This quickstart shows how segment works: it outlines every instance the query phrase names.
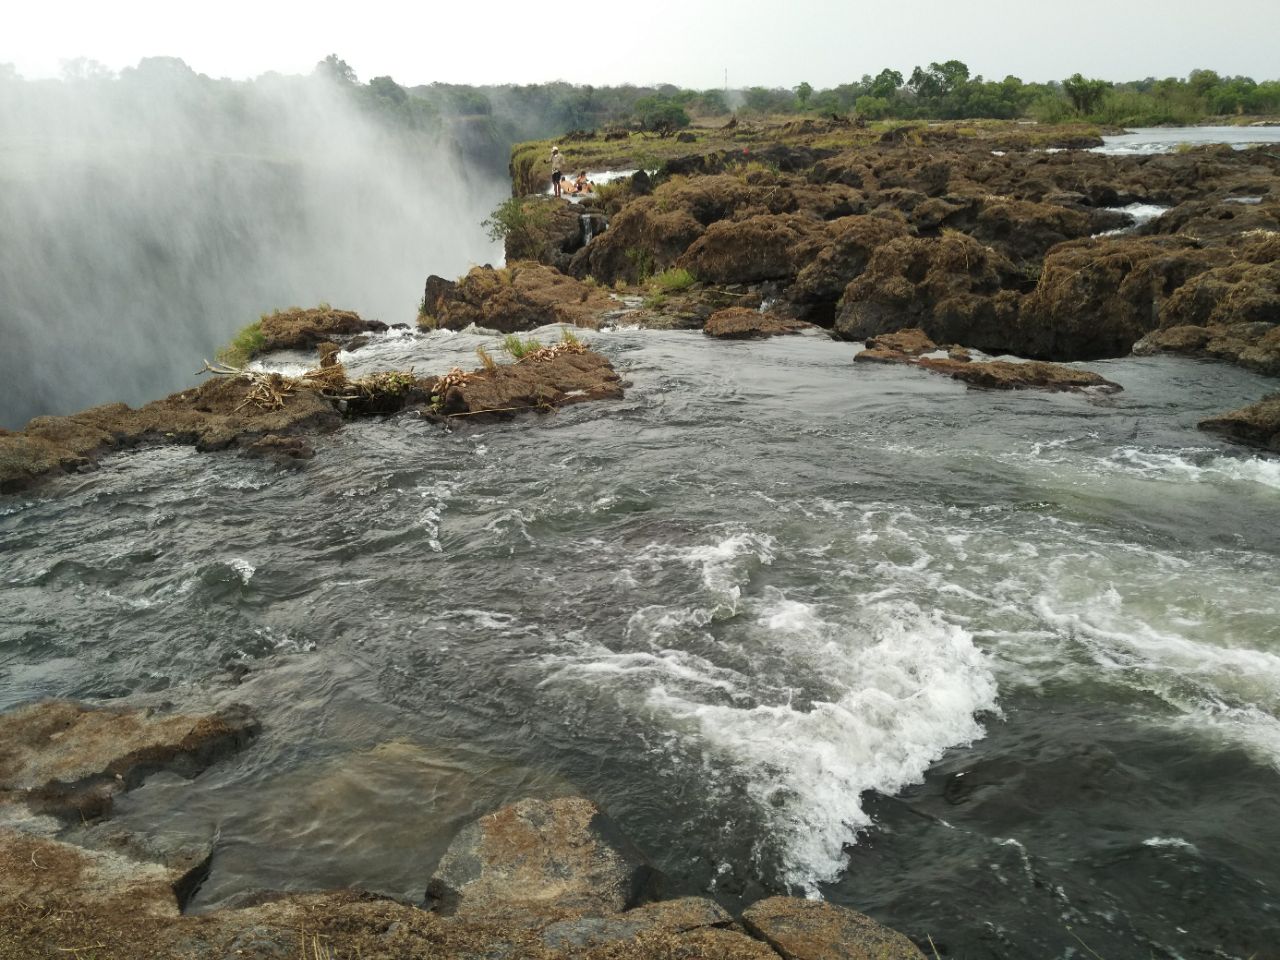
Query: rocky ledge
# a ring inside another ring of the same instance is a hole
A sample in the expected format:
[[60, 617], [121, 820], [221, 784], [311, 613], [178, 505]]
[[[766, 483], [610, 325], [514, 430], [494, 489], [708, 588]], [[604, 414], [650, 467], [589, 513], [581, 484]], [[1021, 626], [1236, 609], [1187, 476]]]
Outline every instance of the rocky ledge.
[[1241, 443], [1280, 453], [1280, 392], [1270, 395], [1255, 403], [1239, 409], [1199, 421], [1200, 429], [1220, 434]]
[[906, 329], [895, 333], [868, 339], [865, 350], [855, 356], [855, 362], [872, 362], [905, 364], [948, 375], [976, 387], [1008, 390], [1033, 388], [1056, 392], [1114, 393], [1123, 390], [1121, 386], [1093, 372], [1042, 361], [973, 360], [969, 350], [962, 346], [940, 347], [918, 329]]
[[[192, 776], [251, 740], [257, 725], [242, 708], [203, 716], [53, 702], [26, 707], [0, 719], [0, 790], [4, 790], [0, 831], [0, 956], [38, 958], [85, 954], [127, 960], [159, 958], [293, 957], [436, 958], [705, 958], [709, 960], [828, 960], [921, 960], [923, 954], [909, 939], [848, 908], [780, 896], [757, 902], [736, 919], [719, 904], [702, 896], [662, 900], [661, 876], [607, 815], [585, 797], [527, 798], [483, 817], [458, 833], [425, 885], [423, 902], [412, 904], [358, 891], [252, 894], [238, 907], [195, 916], [182, 913], [216, 855], [216, 841], [194, 846], [113, 829], [110, 802], [87, 806], [74, 798], [127, 789], [163, 769]], [[81, 816], [69, 822], [48, 816], [51, 795], [59, 815], [73, 809]]]
[[[855, 341], [914, 325], [938, 341], [962, 342], [987, 352], [1055, 362], [1123, 357], [1148, 334], [1150, 349], [1194, 351], [1272, 374], [1280, 363], [1280, 156], [1269, 150], [1204, 147], [1170, 155], [1116, 156], [1073, 150], [1047, 154], [1042, 146], [1054, 131], [995, 124], [975, 128], [959, 123], [902, 130], [876, 138], [854, 129], [782, 127], [755, 129], [749, 152], [713, 147], [669, 159], [656, 178], [613, 186], [603, 201], [608, 229], [593, 229], [574, 240], [558, 226], [544, 242], [527, 244], [527, 226], [514, 240], [523, 252], [554, 246], [553, 263], [578, 278], [643, 294], [652, 277], [679, 270], [707, 288], [753, 287], [779, 317], [814, 322]], [[1167, 208], [1167, 213], [1142, 222], [1129, 207]], [[1200, 327], [1207, 333], [1191, 337], [1184, 327]]]
[[320, 342], [321, 365], [297, 378], [219, 365], [209, 367], [213, 375], [200, 386], [135, 409], [120, 403], [97, 407], [70, 416], [34, 418], [21, 432], [0, 431], [0, 493], [20, 490], [46, 475], [90, 469], [105, 454], [146, 444], [191, 444], [203, 452], [236, 448], [249, 455], [294, 463], [314, 456], [308, 437], [340, 428], [346, 419], [410, 411], [429, 418], [505, 419], [525, 411], [543, 412], [580, 402], [622, 397], [624, 384], [607, 359], [570, 339], [538, 350], [511, 364], [489, 363], [468, 373], [456, 368], [442, 376], [419, 378], [410, 371], [387, 371], [352, 380], [336, 360], [336, 347], [326, 339]]

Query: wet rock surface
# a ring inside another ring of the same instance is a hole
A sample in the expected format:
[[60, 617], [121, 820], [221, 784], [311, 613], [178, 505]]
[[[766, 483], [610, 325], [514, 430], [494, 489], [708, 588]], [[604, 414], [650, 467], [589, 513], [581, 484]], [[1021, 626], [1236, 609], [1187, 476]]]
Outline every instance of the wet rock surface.
[[906, 937], [855, 911], [822, 902], [780, 897], [775, 897], [754, 904], [743, 913], [743, 923], [752, 933], [765, 941], [787, 960], [923, 960], [925, 955]]
[[610, 819], [591, 802], [578, 796], [547, 801], [530, 799], [519, 802], [480, 819], [463, 830], [445, 854], [427, 888], [426, 901], [430, 908], [444, 915], [478, 916], [544, 912], [548, 906], [571, 915], [596, 916], [620, 912], [656, 898], [657, 873]]
[[69, 701], [53, 701], [26, 707], [0, 717], [0, 800], [26, 803], [33, 812], [81, 822], [109, 816], [115, 795], [138, 786], [147, 776], [163, 770], [191, 778], [221, 758], [246, 746], [256, 734], [259, 726], [248, 711], [241, 708], [203, 716], [168, 714], [132, 708], [91, 709]]
[[915, 366], [946, 375], [974, 386], [989, 389], [1038, 389], [1056, 392], [1075, 392], [1114, 393], [1124, 388], [1092, 372], [1041, 361], [973, 360], [968, 350], [958, 346], [948, 347], [946, 357], [930, 356], [944, 350], [918, 329], [906, 329], [898, 332], [869, 339], [865, 350], [855, 356], [855, 362], [897, 363]]
[[1233, 411], [1204, 419], [1198, 425], [1200, 429], [1219, 434], [1238, 442], [1280, 453], [1280, 393], [1270, 395], [1255, 403]]
[[[698, 957], [707, 960], [756, 960], [779, 956], [765, 940], [751, 937], [719, 904], [699, 896], [654, 903], [657, 875], [646, 859], [594, 803], [582, 797], [526, 799], [498, 810], [465, 827], [445, 853], [428, 888], [429, 910], [362, 891], [245, 894], [235, 906], [192, 917], [182, 909], [207, 874], [216, 843], [134, 833], [110, 823], [49, 827], [48, 818], [12, 818], [0, 828], [0, 957], [53, 957], [84, 952], [126, 960], [177, 958], [360, 956], [370, 958], [607, 958]], [[6, 795], [29, 800], [50, 785], [131, 784], [155, 768], [195, 774], [217, 758], [218, 746], [250, 735], [254, 722], [237, 710], [197, 717], [125, 707], [100, 708], [60, 701], [21, 708], [0, 718], [0, 775]], [[859, 914], [828, 932], [868, 935]], [[773, 939], [792, 936], [781, 922], [768, 927]], [[819, 943], [821, 930], [805, 942]]]

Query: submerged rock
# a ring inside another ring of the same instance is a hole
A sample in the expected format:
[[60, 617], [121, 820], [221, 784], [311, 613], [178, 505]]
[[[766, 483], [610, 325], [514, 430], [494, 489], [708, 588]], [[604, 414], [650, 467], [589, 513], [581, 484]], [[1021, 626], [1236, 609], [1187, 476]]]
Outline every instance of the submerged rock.
[[465, 827], [447, 850], [427, 888], [427, 905], [440, 914], [473, 917], [554, 912], [577, 916], [599, 916], [620, 912], [654, 899], [657, 874], [644, 857], [595, 804], [579, 796], [546, 801], [528, 798], [501, 809]]
[[1257, 402], [1233, 411], [1204, 419], [1198, 425], [1200, 429], [1219, 434], [1240, 443], [1273, 451], [1280, 452], [1280, 392], [1266, 396]]
[[924, 960], [925, 955], [904, 935], [881, 925], [861, 913], [829, 903], [785, 897], [774, 897], [754, 904], [744, 911], [742, 921], [748, 930], [765, 941], [787, 960]]
[[258, 724], [244, 707], [202, 716], [166, 714], [135, 708], [91, 708], [70, 701], [51, 701], [22, 708], [0, 717], [0, 799], [25, 802], [34, 812], [74, 820], [94, 820], [109, 815], [115, 795], [138, 786], [147, 776], [162, 770], [193, 778], [214, 762], [246, 745], [257, 734]]

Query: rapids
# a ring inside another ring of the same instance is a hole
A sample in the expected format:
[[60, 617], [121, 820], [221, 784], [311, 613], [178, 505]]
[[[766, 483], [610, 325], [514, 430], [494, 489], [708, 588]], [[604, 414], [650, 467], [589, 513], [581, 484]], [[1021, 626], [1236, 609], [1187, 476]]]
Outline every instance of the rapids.
[[[232, 456], [168, 447], [112, 457], [95, 473], [57, 479], [0, 507], [0, 708], [45, 696], [162, 698], [186, 705], [245, 701], [264, 717], [257, 744], [191, 782], [158, 776], [119, 802], [123, 825], [218, 840], [212, 871], [194, 906], [207, 910], [248, 889], [358, 886], [417, 899], [442, 848], [466, 819], [516, 797], [579, 791], [602, 803], [683, 892], [710, 890], [732, 905], [784, 888], [849, 904], [961, 958], [1105, 956], [1248, 957], [1280, 923], [1280, 461], [1237, 449], [1195, 430], [1196, 419], [1258, 398], [1269, 382], [1234, 367], [1170, 358], [1133, 358], [1086, 365], [1127, 388], [1113, 397], [977, 391], [913, 368], [850, 363], [858, 347], [811, 335], [747, 343], [625, 328], [583, 335], [633, 382], [625, 401], [577, 405], [547, 418], [448, 431], [409, 416], [353, 424], [316, 442], [317, 458], [299, 472]], [[483, 332], [390, 333], [343, 359], [351, 373], [412, 365], [423, 373], [472, 364]], [[307, 358], [284, 354], [266, 361], [283, 368]]]

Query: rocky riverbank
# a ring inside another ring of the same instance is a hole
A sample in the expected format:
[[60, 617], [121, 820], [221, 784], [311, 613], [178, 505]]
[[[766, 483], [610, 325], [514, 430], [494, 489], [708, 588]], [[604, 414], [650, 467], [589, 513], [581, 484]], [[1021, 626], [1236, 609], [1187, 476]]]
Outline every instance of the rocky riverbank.
[[[775, 126], [749, 125], [699, 133], [685, 144], [664, 143], [662, 159], [645, 158], [635, 141], [566, 144], [572, 166], [651, 167], [580, 202], [530, 197], [508, 241], [509, 257], [533, 257], [582, 281], [593, 294], [603, 287], [632, 302], [626, 321], [646, 326], [703, 328], [718, 308], [767, 309], [773, 320], [815, 324], [841, 339], [861, 340], [911, 328], [936, 342], [1037, 361], [1068, 362], [1165, 353], [1230, 362], [1266, 375], [1280, 375], [1280, 154], [1266, 147], [1203, 146], [1160, 155], [1111, 155], [1090, 150], [1102, 144], [1097, 132], [1010, 124], [940, 123], [868, 130], [821, 120]], [[517, 193], [539, 186], [537, 158], [549, 144], [524, 144], [513, 151], [512, 176]], [[569, 298], [589, 302], [578, 289]]]
[[116, 829], [110, 821], [113, 797], [160, 773], [192, 777], [237, 750], [251, 749], [258, 724], [243, 707], [201, 716], [127, 707], [93, 708], [59, 700], [25, 707], [0, 718], [0, 957], [219, 958], [228, 957], [381, 958], [722, 958], [726, 960], [861, 958], [880, 960], [919, 960], [924, 956], [909, 939], [852, 910], [781, 896], [755, 903], [736, 918], [711, 899], [696, 897], [664, 900], [661, 876], [614, 822], [587, 798], [526, 799], [486, 815], [460, 832], [431, 874], [424, 864], [423, 899], [417, 905], [355, 891], [288, 894], [254, 891], [236, 908], [193, 916], [182, 912], [218, 854], [216, 835], [201, 845]]
[[206, 365], [210, 378], [198, 387], [135, 409], [114, 403], [63, 417], [37, 417], [19, 432], [0, 431], [0, 492], [13, 492], [51, 474], [92, 469], [103, 455], [148, 444], [187, 444], [205, 452], [231, 449], [284, 464], [301, 462], [315, 455], [309, 438], [338, 429], [348, 419], [401, 413], [443, 421], [508, 418], [522, 412], [543, 412], [579, 402], [622, 397], [624, 383], [606, 358], [569, 339], [533, 352], [516, 363], [500, 364], [492, 360], [469, 372], [456, 368], [438, 376], [419, 377], [412, 371], [387, 370], [352, 379], [336, 359], [340, 342], [354, 349], [353, 336], [387, 329], [347, 311], [297, 310], [265, 317], [254, 352], [240, 358], [244, 361], [270, 349], [318, 349], [317, 367], [295, 377], [242, 366]]

